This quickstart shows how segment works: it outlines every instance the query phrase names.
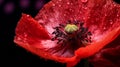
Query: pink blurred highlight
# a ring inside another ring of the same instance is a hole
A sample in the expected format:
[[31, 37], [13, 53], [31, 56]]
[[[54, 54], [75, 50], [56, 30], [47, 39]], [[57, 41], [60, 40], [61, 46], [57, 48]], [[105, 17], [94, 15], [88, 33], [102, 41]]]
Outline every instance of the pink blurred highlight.
[[13, 3], [11, 2], [7, 3], [4, 7], [4, 11], [6, 14], [10, 14], [13, 13], [15, 7]]
[[30, 6], [30, 0], [20, 0], [20, 5], [22, 8], [26, 8]]
[[45, 0], [37, 0], [35, 4], [35, 8], [38, 10], [41, 9], [45, 2]]
[[0, 5], [3, 5], [1, 4], [5, 1], [4, 0], [0, 0]]

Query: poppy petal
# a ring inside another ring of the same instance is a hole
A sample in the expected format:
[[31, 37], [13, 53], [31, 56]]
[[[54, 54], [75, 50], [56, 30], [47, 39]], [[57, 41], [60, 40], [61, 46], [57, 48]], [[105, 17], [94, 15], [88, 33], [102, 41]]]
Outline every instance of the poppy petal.
[[22, 14], [22, 16], [16, 28], [16, 35], [14, 39], [14, 42], [20, 46], [33, 53], [43, 58], [54, 60], [64, 63], [67, 62], [63, 60], [67, 60], [66, 58], [58, 56], [56, 56], [47, 51], [49, 48], [54, 46], [55, 45], [57, 44], [53, 41], [52, 42], [50, 37], [51, 36], [49, 36], [47, 31], [46, 31], [42, 25], [41, 25], [29, 15], [25, 14]]
[[57, 0], [53, 0], [51, 1], [44, 6], [39, 12], [36, 16], [35, 19], [40, 23], [44, 25], [42, 26], [45, 26], [48, 32], [51, 33], [53, 32], [53, 27], [55, 27], [59, 25], [60, 24], [64, 24], [69, 20], [73, 20], [74, 19], [78, 20], [83, 21], [83, 17], [85, 16], [84, 13], [81, 12], [85, 12], [84, 9], [83, 10], [81, 6], [83, 5], [78, 5], [76, 4], [80, 4], [82, 3], [78, 1], [68, 0], [63, 0], [59, 1]]
[[43, 25], [41, 25], [29, 15], [25, 14], [22, 14], [22, 16], [20, 20], [17, 25], [16, 30], [16, 36], [27, 38], [25, 37], [33, 37], [39, 39], [50, 39], [50, 37], [48, 33], [42, 26]]
[[[59, 24], [63, 24], [67, 22], [69, 20], [79, 20], [80, 22], [84, 22], [85, 24], [93, 33], [94, 35], [94, 31], [96, 34], [96, 29], [100, 30], [99, 34], [100, 33], [103, 33], [108, 30], [109, 30], [109, 27], [113, 27], [114, 26], [115, 28], [114, 24], [116, 25], [117, 23], [115, 23], [120, 21], [119, 19], [120, 17], [120, 5], [116, 3], [112, 0], [87, 0], [86, 2], [82, 2], [82, 0], [75, 1], [71, 0], [65, 0], [61, 1], [53, 0], [51, 1], [42, 8], [36, 16], [35, 19], [40, 23], [44, 25], [49, 33], [52, 33], [53, 31], [53, 27], [57, 26]], [[120, 23], [118, 23], [118, 24], [119, 27]]]
[[85, 58], [91, 56], [97, 52], [105, 46], [116, 38], [120, 33], [120, 27], [118, 28], [113, 30], [104, 36], [104, 37], [101, 41], [97, 42], [94, 43], [85, 47], [81, 48], [80, 48], [76, 51], [76, 55], [79, 55], [81, 59], [82, 58]]
[[120, 20], [120, 5], [114, 2], [114, 0], [96, 0], [98, 1], [94, 0], [90, 0], [92, 5], [93, 4], [95, 5], [93, 6], [92, 7], [89, 3], [88, 6], [91, 6], [90, 10], [86, 19], [86, 26], [89, 27], [90, 30], [95, 32], [92, 33], [94, 34], [101, 34], [99, 35], [103, 34], [109, 30], [112, 29], [116, 28], [120, 26], [120, 22], [119, 24]]
[[89, 58], [89, 60], [94, 66], [95, 67], [119, 67], [120, 65], [120, 57], [119, 59], [120, 55], [120, 34], [114, 41], [105, 46], [102, 50], [98, 52], [94, 55]]
[[80, 60], [80, 59], [87, 58], [97, 53], [98, 52], [105, 46], [117, 37], [120, 33], [120, 27], [116, 29], [115, 29], [104, 36], [104, 37], [101, 41], [97, 42], [94, 43], [85, 47], [82, 47], [78, 49], [75, 51], [75, 55], [73, 60], [69, 60], [67, 64], [68, 66], [69, 67], [75, 66]]

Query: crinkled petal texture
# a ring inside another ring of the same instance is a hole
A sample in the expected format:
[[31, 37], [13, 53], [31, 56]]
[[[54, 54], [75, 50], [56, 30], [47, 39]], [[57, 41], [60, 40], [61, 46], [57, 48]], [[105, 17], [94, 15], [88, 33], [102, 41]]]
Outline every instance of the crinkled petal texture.
[[120, 67], [120, 36], [118, 36], [114, 41], [107, 45], [103, 48], [101, 49], [103, 50], [101, 50], [94, 55], [89, 58], [89, 60], [94, 66], [95, 67]]
[[[67, 63], [67, 66], [70, 67], [74, 66], [81, 60], [79, 59], [87, 58], [100, 52], [101, 49], [103, 48], [115, 39], [120, 33], [120, 5], [119, 5], [112, 1], [114, 0], [89, 0], [85, 2], [82, 1], [84, 0], [52, 0], [42, 8], [34, 20], [31, 16], [24, 14], [22, 14], [22, 16], [16, 28], [16, 35], [14, 41], [16, 43], [22, 47], [41, 57], [48, 59], [49, 59], [64, 63]], [[92, 33], [92, 43], [89, 45], [85, 47], [81, 47], [77, 49], [76, 49], [72, 54], [71, 49], [65, 47], [60, 50], [56, 52], [52, 52], [56, 50], [54, 49], [50, 49], [56, 46], [58, 46], [60, 45], [55, 42], [57, 41], [51, 41], [52, 35], [50, 34], [54, 31], [53, 28], [59, 24], [66, 24], [64, 23], [68, 20], [78, 20], [85, 23], [85, 25], [84, 26], [89, 28], [89, 29]], [[108, 51], [110, 51], [109, 48]], [[119, 49], [118, 47], [117, 49]]]

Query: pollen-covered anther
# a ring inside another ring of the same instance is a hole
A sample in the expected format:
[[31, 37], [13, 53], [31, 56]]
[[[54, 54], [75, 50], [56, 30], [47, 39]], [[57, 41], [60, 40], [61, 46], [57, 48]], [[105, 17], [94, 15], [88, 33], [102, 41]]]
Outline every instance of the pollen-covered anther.
[[55, 30], [52, 34], [54, 35], [52, 39], [51, 38], [52, 41], [57, 40], [58, 42], [56, 43], [61, 44], [59, 43], [63, 44], [68, 42], [72, 44], [76, 42], [79, 42], [79, 44], [84, 44], [93, 42], [91, 41], [91, 37], [92, 33], [90, 31], [89, 32], [87, 27], [86, 29], [83, 25], [84, 23], [76, 21], [71, 22], [70, 20], [70, 23], [66, 23], [65, 25], [59, 24], [60, 25], [53, 28]]
[[67, 24], [64, 29], [66, 33], [67, 32], [68, 33], [72, 33], [78, 30], [78, 27], [74, 24]]

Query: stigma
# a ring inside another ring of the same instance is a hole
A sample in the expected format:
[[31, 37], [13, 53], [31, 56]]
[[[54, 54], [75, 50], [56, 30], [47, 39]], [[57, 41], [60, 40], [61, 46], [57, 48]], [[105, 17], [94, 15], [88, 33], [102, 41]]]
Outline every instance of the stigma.
[[67, 24], [64, 29], [66, 33], [67, 32], [68, 33], [72, 33], [78, 30], [78, 27], [74, 24]]

